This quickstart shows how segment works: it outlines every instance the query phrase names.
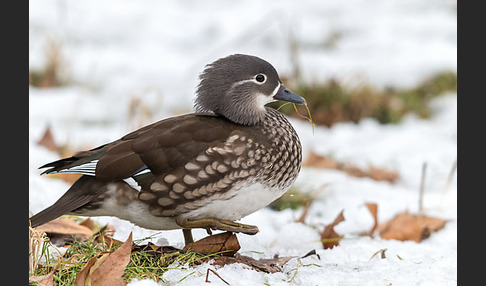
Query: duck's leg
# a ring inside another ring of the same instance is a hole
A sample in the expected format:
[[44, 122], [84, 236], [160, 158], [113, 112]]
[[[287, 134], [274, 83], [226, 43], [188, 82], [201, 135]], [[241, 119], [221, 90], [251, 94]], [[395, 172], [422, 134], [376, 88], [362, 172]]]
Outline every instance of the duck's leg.
[[206, 218], [198, 219], [193, 219], [179, 218], [175, 220], [177, 224], [185, 229], [198, 228], [202, 228], [207, 229], [209, 234], [211, 230], [221, 230], [239, 233], [237, 232], [244, 233], [250, 235], [254, 235], [259, 231], [257, 226], [241, 224], [233, 221], [228, 220], [224, 220], [211, 217]]
[[187, 245], [191, 243], [195, 243], [194, 242], [191, 229], [183, 228], [185, 229], [182, 229], [184, 237], [185, 245]]

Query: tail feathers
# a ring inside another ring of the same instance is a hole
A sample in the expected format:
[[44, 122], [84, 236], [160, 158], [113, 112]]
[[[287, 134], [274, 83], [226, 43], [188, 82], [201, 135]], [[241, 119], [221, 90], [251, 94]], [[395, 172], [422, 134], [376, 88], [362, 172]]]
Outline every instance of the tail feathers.
[[67, 165], [68, 166], [77, 161], [77, 158], [73, 157], [69, 157], [71, 158], [66, 158], [55, 161], [44, 165], [38, 168], [40, 169], [49, 168], [41, 173], [41, 175], [46, 174], [47, 174], [61, 170]]
[[106, 144], [91, 150], [78, 152], [78, 153], [71, 157], [65, 158], [52, 162], [46, 164], [38, 168], [40, 169], [49, 168], [49, 169], [43, 171], [40, 175], [58, 172], [78, 166], [80, 166], [98, 159], [106, 153], [103, 151], [98, 150], [106, 145]]
[[65, 214], [67, 214], [89, 203], [93, 198], [97, 197], [100, 192], [103, 191], [105, 183], [97, 180], [90, 176], [83, 176], [77, 180], [63, 196], [51, 206], [34, 215], [30, 219], [31, 227], [35, 227], [41, 225], [57, 218]]
[[35, 227], [42, 225], [61, 216], [63, 213], [56, 212], [51, 208], [54, 206], [52, 206], [48, 208], [35, 215], [30, 218], [30, 226], [34, 228]]
[[85, 196], [77, 198], [68, 202], [65, 201], [64, 196], [51, 206], [43, 210], [30, 218], [31, 227], [36, 227], [46, 223], [59, 217], [65, 214], [67, 214], [81, 207], [86, 204], [91, 200], [93, 196]]

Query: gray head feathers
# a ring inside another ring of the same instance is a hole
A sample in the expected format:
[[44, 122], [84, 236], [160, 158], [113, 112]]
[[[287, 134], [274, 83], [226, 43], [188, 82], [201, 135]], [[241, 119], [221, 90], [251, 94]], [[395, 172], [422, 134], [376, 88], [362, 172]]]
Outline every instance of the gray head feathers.
[[254, 56], [239, 54], [235, 54], [217, 60], [207, 66], [200, 76], [200, 82], [197, 88], [197, 96], [195, 102], [195, 109], [197, 113], [210, 112], [223, 116], [236, 123], [246, 125], [255, 125], [262, 121], [266, 112], [264, 105], [269, 102], [274, 101], [273, 97], [280, 86], [281, 81], [276, 70], [271, 64], [264, 60]]

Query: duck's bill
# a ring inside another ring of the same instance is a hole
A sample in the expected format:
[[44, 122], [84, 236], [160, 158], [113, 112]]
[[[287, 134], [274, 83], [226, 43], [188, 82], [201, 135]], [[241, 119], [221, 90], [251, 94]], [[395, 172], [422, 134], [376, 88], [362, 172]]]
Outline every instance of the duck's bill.
[[304, 98], [292, 92], [286, 88], [285, 87], [285, 86], [281, 84], [277, 92], [273, 97], [276, 100], [280, 100], [298, 104], [305, 104], [306, 102]]

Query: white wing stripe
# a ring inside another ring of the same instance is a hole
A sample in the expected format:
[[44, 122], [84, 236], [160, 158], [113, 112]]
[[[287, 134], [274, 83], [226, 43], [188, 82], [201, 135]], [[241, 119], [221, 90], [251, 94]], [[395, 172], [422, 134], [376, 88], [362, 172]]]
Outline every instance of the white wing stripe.
[[148, 173], [152, 172], [151, 171], [149, 168], [145, 168], [147, 169], [144, 169], [132, 175], [132, 176], [136, 176]]
[[70, 168], [65, 169], [55, 172], [51, 172], [54, 173], [79, 173], [81, 174], [94, 176], [95, 174], [96, 166], [99, 160], [94, 160], [87, 163], [77, 166]]

